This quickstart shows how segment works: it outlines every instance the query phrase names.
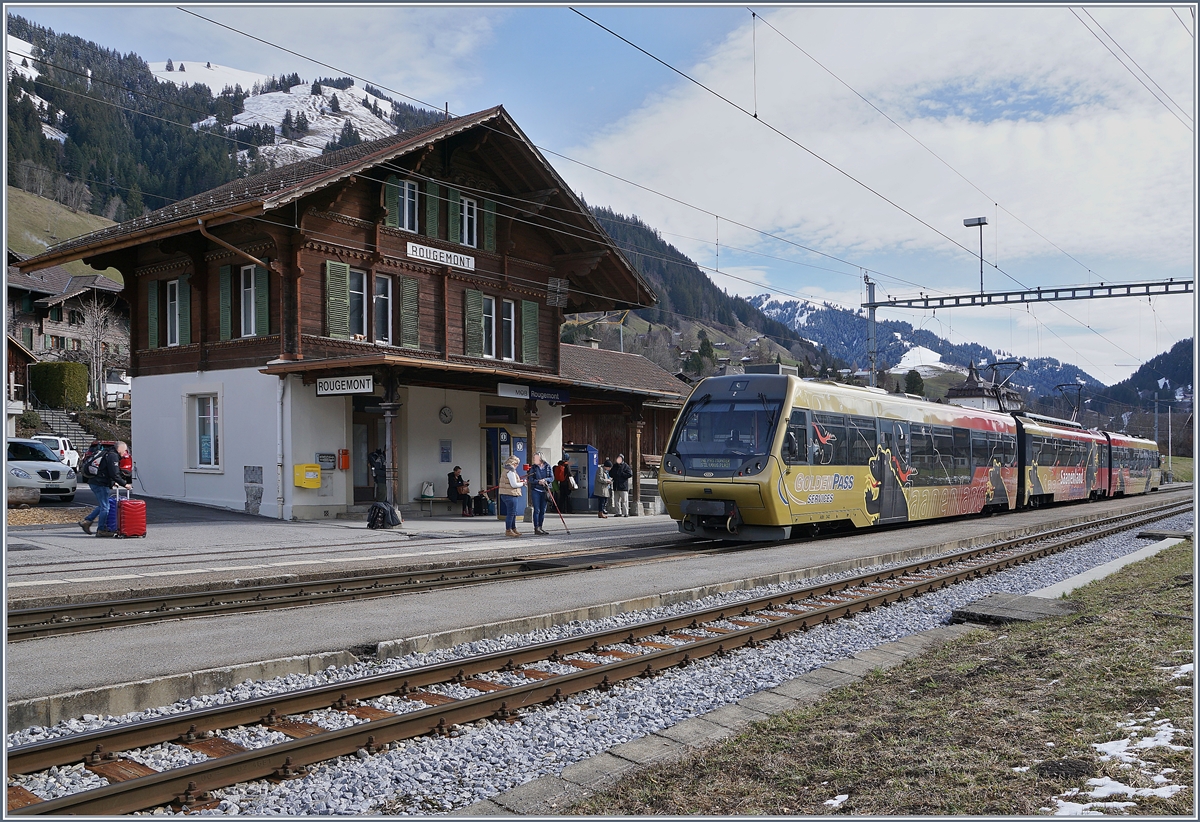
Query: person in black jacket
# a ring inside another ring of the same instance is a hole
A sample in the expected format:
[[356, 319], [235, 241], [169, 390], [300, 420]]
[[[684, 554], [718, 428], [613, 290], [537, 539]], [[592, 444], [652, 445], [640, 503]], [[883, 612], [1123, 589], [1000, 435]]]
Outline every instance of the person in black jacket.
[[632, 468], [624, 461], [624, 456], [619, 454], [615, 459], [610, 474], [613, 483], [614, 509], [614, 516], [621, 517], [629, 517], [629, 501], [630, 481], [633, 476]]
[[85, 478], [97, 500], [97, 505], [78, 525], [90, 536], [93, 522], [99, 521], [96, 537], [109, 537], [114, 534], [107, 529], [110, 505], [115, 505], [111, 492], [114, 487], [122, 485], [128, 489], [132, 489], [131, 480], [126, 478], [120, 467], [120, 460], [128, 451], [128, 446], [124, 441], [116, 442], [115, 449], [102, 448], [95, 476]]
[[460, 501], [462, 506], [461, 515], [467, 517], [473, 516], [471, 498], [468, 481], [461, 476], [461, 466], [455, 466], [453, 470], [448, 473], [447, 497], [451, 502]]

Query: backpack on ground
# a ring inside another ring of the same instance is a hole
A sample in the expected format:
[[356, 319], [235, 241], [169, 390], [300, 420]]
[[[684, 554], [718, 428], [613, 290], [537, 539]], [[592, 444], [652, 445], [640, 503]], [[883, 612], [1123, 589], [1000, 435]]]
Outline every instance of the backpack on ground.
[[386, 502], [375, 502], [370, 507], [367, 519], [367, 527], [372, 530], [389, 529], [403, 524], [402, 518], [396, 510], [394, 506]]

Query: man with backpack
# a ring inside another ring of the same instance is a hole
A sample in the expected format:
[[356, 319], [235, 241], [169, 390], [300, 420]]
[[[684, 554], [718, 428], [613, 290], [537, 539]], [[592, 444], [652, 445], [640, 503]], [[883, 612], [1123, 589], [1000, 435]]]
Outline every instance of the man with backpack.
[[110, 505], [116, 504], [111, 495], [112, 488], [123, 485], [127, 489], [132, 489], [131, 481], [124, 477], [120, 467], [120, 460], [129, 451], [126, 442], [120, 441], [111, 450], [102, 446], [93, 454], [85, 459], [81, 466], [81, 473], [97, 500], [97, 505], [79, 524], [84, 532], [90, 536], [93, 522], [98, 521], [99, 527], [95, 536], [100, 537], [110, 537], [114, 534], [107, 529]]

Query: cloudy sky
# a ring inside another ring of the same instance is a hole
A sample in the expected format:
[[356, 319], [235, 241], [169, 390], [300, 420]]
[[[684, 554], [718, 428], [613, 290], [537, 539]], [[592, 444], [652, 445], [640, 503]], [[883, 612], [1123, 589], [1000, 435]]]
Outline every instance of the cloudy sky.
[[[982, 244], [987, 289], [1192, 277], [1195, 260], [1195, 21], [1188, 7], [1073, 8], [805, 7], [744, 7], [576, 7], [585, 14], [708, 87], [703, 89], [565, 7], [448, 6], [190, 6], [228, 29], [171, 7], [7, 6], [9, 12], [150, 60], [209, 61], [267, 74], [297, 71], [305, 79], [333, 73], [306, 56], [369, 79], [379, 87], [462, 114], [503, 103], [537, 145], [608, 172], [603, 175], [555, 154], [548, 157], [568, 182], [591, 202], [638, 215], [695, 260], [730, 292], [823, 300], [854, 307], [863, 300], [862, 270], [879, 283], [879, 296], [969, 292], [979, 288], [979, 233], [962, 219], [986, 215]], [[1107, 383], [1122, 379], [1142, 362], [1192, 333], [1196, 313], [1189, 297], [1161, 297], [949, 312], [883, 311], [957, 341], [973, 340], [1023, 356], [1052, 356], [1075, 363]], [[244, 31], [305, 57], [249, 39]]]

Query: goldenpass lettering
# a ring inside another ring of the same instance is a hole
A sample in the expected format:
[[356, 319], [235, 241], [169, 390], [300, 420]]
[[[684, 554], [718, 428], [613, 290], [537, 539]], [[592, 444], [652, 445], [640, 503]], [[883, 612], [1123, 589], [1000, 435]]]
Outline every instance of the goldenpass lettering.
[[407, 242], [407, 256], [423, 261], [446, 265], [471, 271], [475, 271], [475, 257], [430, 247], [411, 242]]

